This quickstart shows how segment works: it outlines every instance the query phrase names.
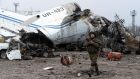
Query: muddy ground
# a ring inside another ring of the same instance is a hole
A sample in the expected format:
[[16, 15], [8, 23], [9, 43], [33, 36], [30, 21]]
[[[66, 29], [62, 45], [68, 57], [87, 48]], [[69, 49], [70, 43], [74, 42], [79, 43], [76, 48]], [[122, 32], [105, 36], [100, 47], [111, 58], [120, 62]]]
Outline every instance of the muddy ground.
[[[104, 58], [100, 57], [98, 60], [99, 68], [101, 72], [101, 74], [100, 76], [96, 76], [92, 75], [92, 77], [90, 77], [86, 74], [82, 74], [82, 75], [78, 77], [77, 74], [78, 73], [82, 71], [86, 71], [89, 69], [90, 65], [90, 61], [86, 52], [56, 52], [56, 54], [63, 54], [61, 55], [67, 54], [71, 54], [75, 56], [75, 62], [70, 67], [62, 66], [60, 62], [60, 57], [50, 58], [41, 58], [37, 57], [32, 60], [16, 60], [12, 61], [8, 60], [0, 59], [0, 79], [140, 79], [140, 56], [138, 55], [124, 55], [122, 60], [120, 61], [109, 61]], [[52, 67], [55, 69], [51, 70], [45, 70], [42, 68], [46, 68], [47, 67]]]

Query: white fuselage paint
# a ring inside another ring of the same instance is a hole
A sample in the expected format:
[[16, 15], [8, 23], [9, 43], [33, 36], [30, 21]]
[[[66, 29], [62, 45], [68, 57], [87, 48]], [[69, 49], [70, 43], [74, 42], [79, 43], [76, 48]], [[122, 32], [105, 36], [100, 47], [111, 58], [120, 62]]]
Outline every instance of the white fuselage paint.
[[[63, 20], [65, 17], [70, 15], [74, 13], [74, 9], [75, 10], [77, 6], [76, 6], [72, 3], [70, 4], [68, 4], [60, 6], [44, 12], [31, 16], [26, 16], [22, 15], [12, 12], [0, 9], [0, 27], [5, 27], [17, 33], [19, 33], [19, 30], [28, 28], [32, 33], [32, 31], [35, 32], [38, 30], [39, 30], [51, 40], [52, 40], [54, 44], [67, 43], [76, 41], [80, 38], [84, 38], [83, 35], [84, 33], [85, 35], [88, 30], [88, 28], [87, 26], [82, 20], [74, 23], [63, 28], [59, 28], [62, 27], [61, 24]], [[40, 15], [40, 18], [36, 21], [32, 23], [27, 26], [24, 26], [24, 27], [19, 24], [21, 24], [25, 21], [29, 19], [31, 17], [35, 16], [39, 15]], [[0, 35], [7, 36], [15, 36], [16, 34], [0, 28]]]

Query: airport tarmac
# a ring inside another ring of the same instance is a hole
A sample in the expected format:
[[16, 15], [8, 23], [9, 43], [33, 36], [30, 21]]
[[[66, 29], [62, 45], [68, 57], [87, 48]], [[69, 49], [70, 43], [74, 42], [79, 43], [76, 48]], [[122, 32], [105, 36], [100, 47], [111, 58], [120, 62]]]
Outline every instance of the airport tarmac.
[[[100, 75], [98, 76], [91, 75], [93, 76], [91, 77], [90, 77], [86, 74], [81, 74], [78, 76], [77, 77], [77, 73], [81, 73], [81, 71], [85, 71], [89, 70], [90, 65], [90, 61], [87, 52], [57, 52], [54, 54], [68, 55], [72, 55], [75, 57], [74, 62], [73, 64], [68, 67], [67, 66], [63, 66], [60, 62], [60, 57], [50, 58], [41, 58], [37, 57], [32, 60], [16, 60], [12, 61], [4, 59], [0, 59], [0, 79], [139, 79], [140, 77], [140, 56], [138, 55], [123, 55], [123, 57], [121, 61], [110, 61], [105, 58], [99, 57], [98, 62], [100, 71]], [[53, 67], [49, 70], [47, 70], [47, 67]]]

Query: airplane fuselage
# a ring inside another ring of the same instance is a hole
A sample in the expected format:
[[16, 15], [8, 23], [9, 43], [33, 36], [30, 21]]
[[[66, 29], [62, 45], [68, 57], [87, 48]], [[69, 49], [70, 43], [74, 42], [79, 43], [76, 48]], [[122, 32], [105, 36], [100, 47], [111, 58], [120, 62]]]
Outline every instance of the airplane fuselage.
[[[62, 43], [68, 43], [75, 42], [79, 40], [81, 41], [81, 38], [84, 38], [84, 33], [85, 35], [88, 30], [88, 27], [81, 21], [76, 22], [69, 25], [65, 25], [65, 27], [64, 27], [61, 24], [63, 20], [66, 16], [68, 16], [72, 14], [76, 11], [80, 10], [79, 6], [78, 5], [74, 3], [70, 3], [70, 4], [63, 5], [52, 9], [35, 15], [30, 16], [26, 16], [16, 13], [13, 12], [0, 9], [0, 35], [7, 37], [14, 36], [16, 36], [18, 34], [21, 29], [28, 30], [26, 29], [30, 29], [31, 30], [27, 32], [33, 32], [37, 33], [38, 31], [38, 30], [54, 43], [56, 45]], [[32, 23], [27, 26], [21, 26], [22, 22], [23, 23], [27, 20], [34, 16], [36, 16], [38, 15], [41, 17], [38, 20]], [[64, 28], [60, 28], [62, 27]]]

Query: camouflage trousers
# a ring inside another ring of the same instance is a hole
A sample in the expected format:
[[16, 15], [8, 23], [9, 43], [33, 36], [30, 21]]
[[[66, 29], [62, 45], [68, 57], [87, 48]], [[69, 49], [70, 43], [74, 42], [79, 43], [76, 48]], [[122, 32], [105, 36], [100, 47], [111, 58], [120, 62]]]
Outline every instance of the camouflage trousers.
[[88, 51], [91, 62], [91, 67], [90, 68], [91, 74], [95, 71], [97, 76], [98, 74], [99, 76], [99, 71], [97, 61], [98, 56], [98, 52], [89, 52]]
[[92, 63], [96, 63], [97, 61], [98, 56], [98, 52], [88, 52], [89, 54], [90, 59]]

